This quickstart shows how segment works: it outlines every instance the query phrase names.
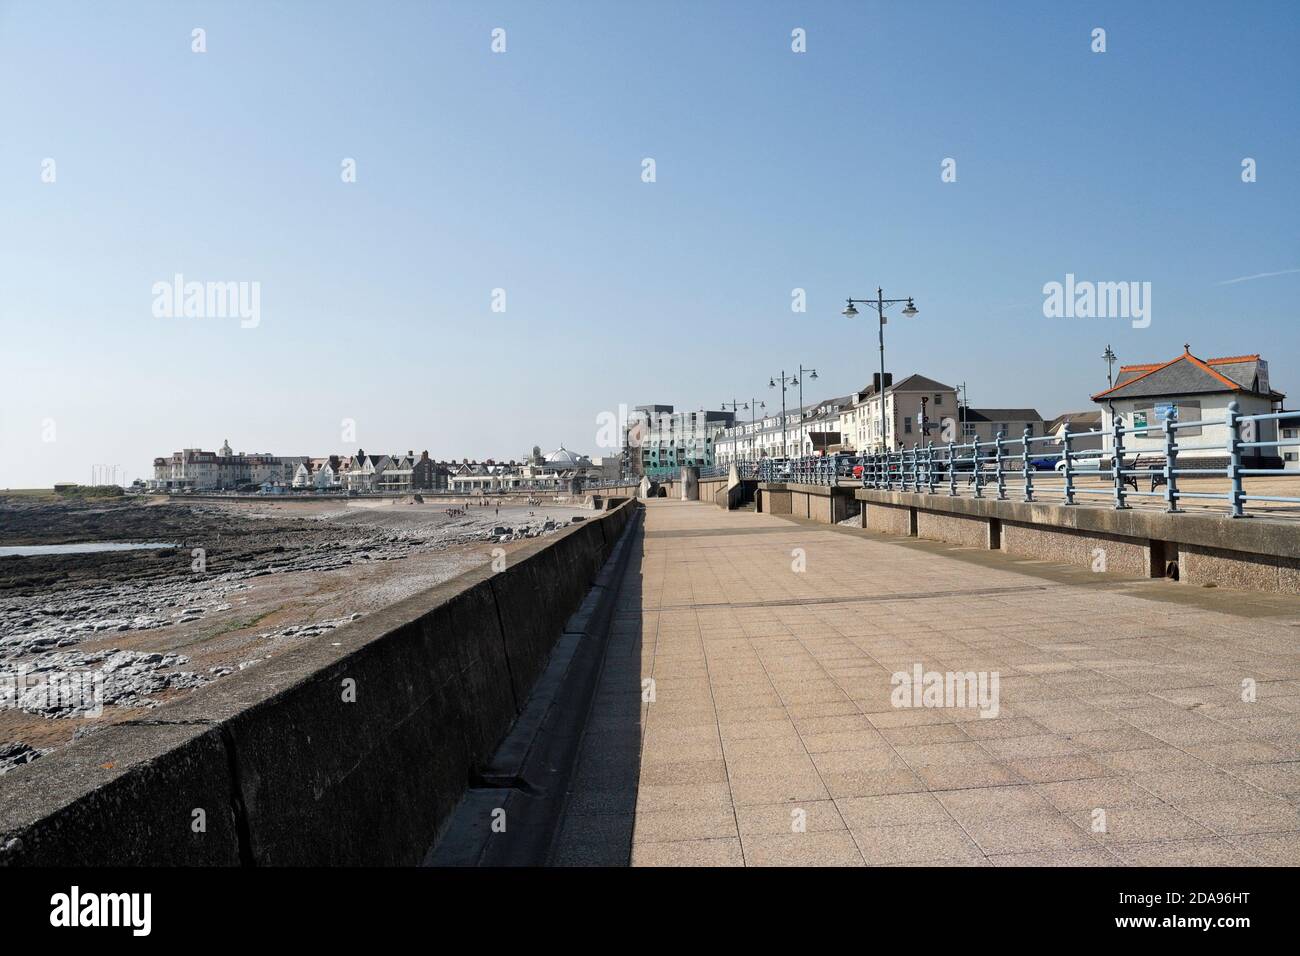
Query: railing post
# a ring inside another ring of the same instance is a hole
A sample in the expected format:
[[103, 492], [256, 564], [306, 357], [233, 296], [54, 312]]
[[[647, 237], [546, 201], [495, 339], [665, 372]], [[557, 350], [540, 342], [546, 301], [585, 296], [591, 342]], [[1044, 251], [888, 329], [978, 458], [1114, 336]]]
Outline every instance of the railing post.
[[1123, 510], [1128, 508], [1125, 498], [1124, 483], [1124, 446], [1123, 442], [1124, 428], [1122, 415], [1112, 413], [1112, 418], [1114, 443], [1112, 460], [1113, 464], [1112, 470], [1113, 474], [1115, 510]]
[[935, 490], [936, 478], [934, 466], [934, 457], [933, 442], [927, 440], [926, 449], [926, 465], [927, 489], [929, 494], [934, 494]]
[[1243, 502], [1243, 492], [1240, 457], [1240, 439], [1238, 432], [1239, 404], [1234, 400], [1228, 405], [1225, 421], [1227, 432], [1227, 445], [1228, 459], [1227, 474], [1231, 484], [1228, 496], [1230, 517], [1235, 518], [1245, 517]]
[[1171, 405], [1167, 410], [1163, 424], [1165, 451], [1165, 458], [1164, 475], [1166, 487], [1165, 497], [1167, 505], [1166, 509], [1168, 513], [1179, 513], [1178, 502], [1176, 467], [1177, 445], [1175, 439], [1174, 416], [1174, 410]]
[[974, 489], [974, 497], [981, 498], [983, 484], [982, 480], [981, 463], [979, 456], [979, 448], [978, 435], [972, 436], [972, 473]]
[[950, 440], [947, 447], [947, 460], [946, 465], [948, 470], [949, 484], [949, 496], [957, 496], [955, 463], [956, 459], [954, 442]]
[[1026, 426], [1023, 435], [1022, 466], [1024, 483], [1023, 502], [1033, 502], [1032, 470], [1030, 456], [1030, 450], [1032, 430], [1030, 426]]
[[1066, 425], [1066, 430], [1063, 437], [1063, 455], [1061, 459], [1064, 463], [1063, 471], [1064, 483], [1064, 505], [1075, 505], [1074, 497], [1073, 476], [1071, 450], [1071, 436]]
[[1000, 429], [995, 436], [995, 447], [996, 459], [995, 472], [997, 487], [997, 500], [1006, 500], [1005, 485], [1005, 476], [1003, 464], [1003, 436]]
[[911, 453], [912, 463], [912, 481], [911, 481], [913, 493], [919, 493], [920, 488], [919, 449], [918, 443], [914, 442]]

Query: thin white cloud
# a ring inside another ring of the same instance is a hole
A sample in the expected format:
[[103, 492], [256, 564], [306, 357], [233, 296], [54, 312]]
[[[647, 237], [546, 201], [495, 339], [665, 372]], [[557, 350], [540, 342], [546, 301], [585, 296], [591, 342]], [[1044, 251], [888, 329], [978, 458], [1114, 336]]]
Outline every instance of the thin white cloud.
[[1249, 281], [1264, 278], [1291, 274], [1300, 273], [1300, 268], [1293, 268], [1285, 270], [1255, 274], [1226, 280], [1216, 283], [1216, 285], [1226, 285]]

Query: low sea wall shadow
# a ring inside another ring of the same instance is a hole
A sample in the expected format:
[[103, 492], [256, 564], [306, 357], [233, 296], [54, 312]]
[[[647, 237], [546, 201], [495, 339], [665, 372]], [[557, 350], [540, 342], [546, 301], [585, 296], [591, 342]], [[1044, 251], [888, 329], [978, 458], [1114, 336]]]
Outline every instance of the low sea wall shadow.
[[636, 532], [611, 626], [599, 683], [586, 724], [578, 760], [550, 860], [551, 865], [629, 866], [639, 784], [642, 716], [643, 578], [641, 572], [644, 528], [643, 524]]

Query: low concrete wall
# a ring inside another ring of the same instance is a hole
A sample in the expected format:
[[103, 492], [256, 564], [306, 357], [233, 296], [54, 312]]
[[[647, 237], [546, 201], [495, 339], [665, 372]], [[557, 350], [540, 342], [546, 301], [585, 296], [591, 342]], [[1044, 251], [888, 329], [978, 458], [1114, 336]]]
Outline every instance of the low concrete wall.
[[725, 510], [733, 510], [738, 507], [742, 490], [740, 486], [729, 488], [724, 486], [715, 490], [712, 497], [715, 504]]
[[1191, 545], [1181, 545], [1179, 555], [1181, 578], [1191, 583], [1214, 583], [1219, 586], [1252, 590], [1261, 590], [1285, 593], [1300, 593], [1300, 558], [1263, 554], [1247, 555], [1229, 550]]
[[999, 547], [994, 537], [995, 523], [982, 519], [931, 511], [917, 510], [915, 514], [915, 535], [920, 538], [949, 542], [967, 546], [989, 549]]
[[1015, 522], [1001, 522], [1001, 547], [1007, 554], [1044, 560], [1058, 561], [1141, 577], [1164, 577], [1165, 571], [1161, 556], [1164, 552], [1158, 543], [1154, 547], [1150, 540]]
[[790, 516], [792, 512], [791, 495], [789, 491], [780, 486], [760, 485], [758, 493], [761, 497], [762, 504], [759, 510], [777, 516]]
[[629, 503], [512, 553], [505, 572], [482, 567], [332, 632], [329, 639], [305, 645], [156, 710], [145, 720], [112, 726], [0, 778], [0, 864], [64, 866], [103, 865], [406, 865], [418, 863], [437, 838], [475, 773], [510, 728], [557, 639], [638, 505]]
[[859, 506], [854, 496], [855, 488], [847, 486], [810, 485], [791, 483], [773, 483], [759, 482], [757, 491], [763, 498], [761, 510], [776, 515], [786, 515], [813, 520], [823, 523], [837, 523], [858, 512]]
[[719, 489], [725, 489], [727, 485], [727, 478], [722, 478], [702, 479], [698, 482], [699, 492], [699, 500], [704, 501], [716, 501], [717, 493]]
[[863, 528], [881, 533], [907, 536], [913, 534], [913, 510], [904, 506], [896, 506], [888, 504], [874, 503], [863, 510]]
[[1300, 594], [1300, 523], [1258, 517], [1235, 519], [1217, 515], [1092, 507], [859, 489], [854, 494], [864, 507], [863, 527], [888, 534], [906, 534], [968, 546], [1000, 549], [1014, 555], [1067, 562], [1139, 576], [1164, 576], [1170, 561], [1178, 561], [1180, 581], [1250, 590]]

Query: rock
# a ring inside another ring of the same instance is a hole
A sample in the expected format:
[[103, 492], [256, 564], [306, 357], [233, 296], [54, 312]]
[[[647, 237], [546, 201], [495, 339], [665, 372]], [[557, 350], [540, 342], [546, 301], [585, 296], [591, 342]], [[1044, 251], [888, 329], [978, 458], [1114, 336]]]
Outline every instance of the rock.
[[18, 767], [31, 762], [42, 756], [45, 751], [40, 750], [22, 742], [16, 741], [0, 745], [0, 775]]

